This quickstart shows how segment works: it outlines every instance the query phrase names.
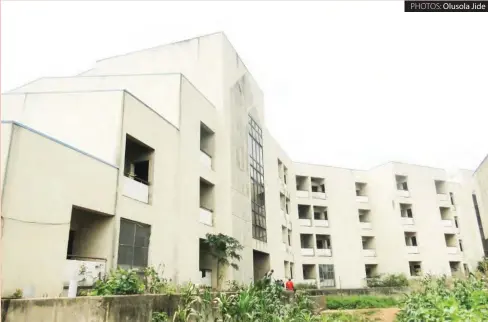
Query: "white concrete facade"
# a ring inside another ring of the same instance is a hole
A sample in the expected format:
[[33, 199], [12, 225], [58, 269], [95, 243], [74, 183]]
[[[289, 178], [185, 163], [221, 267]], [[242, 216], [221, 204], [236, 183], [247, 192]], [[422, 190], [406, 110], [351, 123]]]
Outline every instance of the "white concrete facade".
[[[297, 282], [315, 283], [322, 287], [355, 288], [364, 286], [367, 274], [402, 273], [411, 276], [411, 265], [420, 265], [421, 273], [452, 274], [452, 262], [462, 269], [473, 268], [484, 254], [472, 195], [481, 189], [470, 171], [461, 171], [453, 180], [444, 170], [393, 162], [365, 171], [293, 162], [268, 132], [264, 118], [263, 93], [223, 33], [206, 36], [114, 57], [97, 62], [93, 69], [74, 77], [42, 78], [2, 95], [2, 213], [3, 295], [9, 295], [18, 288], [32, 290], [33, 295], [58, 296], [83, 262], [92, 274], [117, 267], [164, 266], [165, 275], [178, 283], [189, 281], [216, 286], [215, 263], [205, 256], [200, 244], [206, 233], [221, 233], [236, 237], [244, 247], [239, 270], [227, 269], [225, 279], [248, 283], [273, 267], [277, 278], [292, 277]], [[262, 142], [252, 143], [249, 135], [255, 121], [261, 130]], [[251, 181], [261, 167], [265, 181]]]

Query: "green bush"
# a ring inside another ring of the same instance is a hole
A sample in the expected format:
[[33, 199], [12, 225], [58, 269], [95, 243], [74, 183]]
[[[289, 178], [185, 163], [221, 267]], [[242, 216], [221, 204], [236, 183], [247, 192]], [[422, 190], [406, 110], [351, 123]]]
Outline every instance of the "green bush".
[[114, 295], [123, 295], [142, 294], [144, 291], [144, 284], [138, 274], [137, 270], [126, 270], [118, 268], [114, 271], [112, 271], [106, 276], [102, 279], [97, 281], [94, 286], [91, 295], [97, 296]]
[[398, 305], [398, 301], [393, 298], [388, 297], [370, 296], [329, 296], [326, 298], [327, 308], [333, 310], [357, 309], [374, 308], [385, 308], [394, 307]]
[[169, 317], [168, 317], [167, 313], [163, 312], [152, 312], [151, 321], [152, 322], [165, 322], [169, 321]]
[[465, 280], [455, 280], [452, 286], [448, 286], [446, 278], [435, 278], [428, 276], [422, 280], [422, 288], [408, 295], [405, 301], [402, 309], [397, 316], [398, 322], [423, 321], [465, 321], [478, 322], [487, 321], [488, 313], [488, 282], [481, 277], [472, 276]]
[[387, 275], [383, 275], [376, 277], [367, 279], [367, 286], [370, 287], [406, 287], [410, 284], [407, 278], [404, 274], [385, 274]]

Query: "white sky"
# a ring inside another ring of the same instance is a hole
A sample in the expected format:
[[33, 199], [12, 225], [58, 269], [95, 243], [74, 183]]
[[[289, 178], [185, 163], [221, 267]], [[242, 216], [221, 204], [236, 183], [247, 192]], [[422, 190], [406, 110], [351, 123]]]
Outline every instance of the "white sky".
[[294, 161], [298, 161], [365, 169], [392, 160], [449, 168], [457, 167], [475, 169], [488, 152], [487, 118], [488, 98], [488, 13], [403, 13], [403, 1], [283, 2], [165, 2], [67, 1], [51, 2], [1, 1], [1, 87], [3, 92], [42, 76], [59, 76], [76, 74], [90, 68], [98, 59], [218, 31], [224, 31], [265, 93], [266, 118], [270, 131]]

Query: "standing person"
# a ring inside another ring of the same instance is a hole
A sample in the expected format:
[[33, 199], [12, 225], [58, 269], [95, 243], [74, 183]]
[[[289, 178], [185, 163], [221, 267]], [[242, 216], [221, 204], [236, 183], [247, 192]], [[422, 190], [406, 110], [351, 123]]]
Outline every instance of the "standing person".
[[291, 278], [290, 277], [286, 283], [286, 290], [295, 292], [294, 283], [293, 283]]
[[264, 281], [266, 285], [269, 285], [271, 282], [272, 275], [274, 272], [274, 270], [272, 269], [266, 273], [264, 277]]

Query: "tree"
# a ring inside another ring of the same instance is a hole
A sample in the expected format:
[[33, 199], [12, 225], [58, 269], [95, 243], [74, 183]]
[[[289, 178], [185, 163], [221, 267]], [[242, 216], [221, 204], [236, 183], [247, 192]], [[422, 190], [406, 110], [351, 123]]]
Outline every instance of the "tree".
[[480, 272], [484, 274], [488, 274], [488, 257], [484, 257], [482, 261], [478, 262], [477, 269]]
[[239, 253], [243, 248], [243, 247], [238, 240], [232, 237], [220, 233], [216, 235], [214, 234], [206, 234], [206, 239], [204, 242], [208, 247], [209, 254], [217, 261], [217, 285], [219, 289], [223, 275], [222, 269], [230, 265], [231, 266], [238, 271], [239, 267], [236, 262], [240, 261], [242, 257]]

